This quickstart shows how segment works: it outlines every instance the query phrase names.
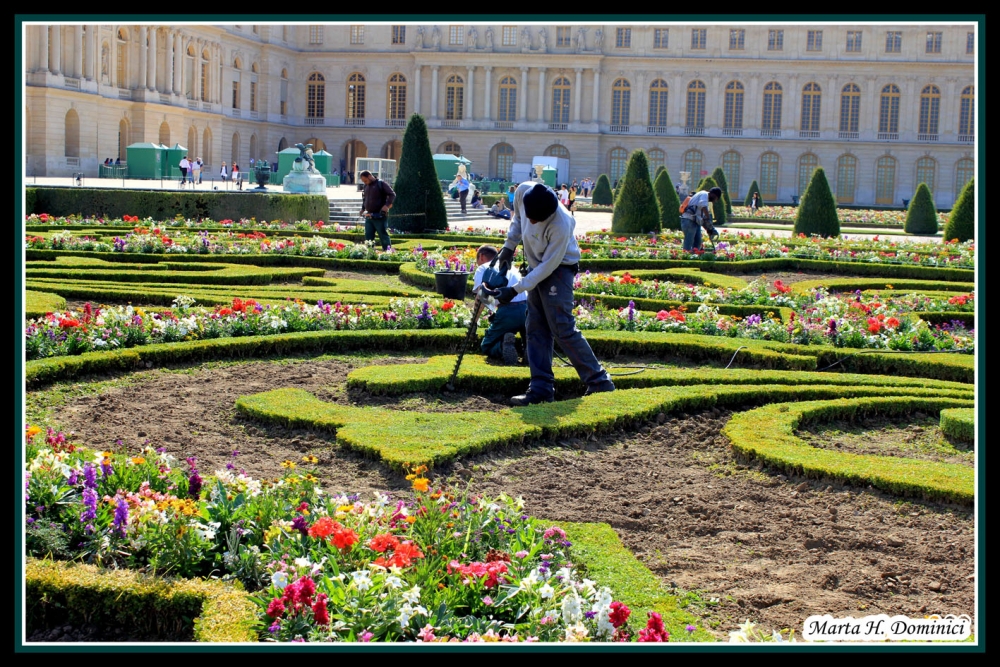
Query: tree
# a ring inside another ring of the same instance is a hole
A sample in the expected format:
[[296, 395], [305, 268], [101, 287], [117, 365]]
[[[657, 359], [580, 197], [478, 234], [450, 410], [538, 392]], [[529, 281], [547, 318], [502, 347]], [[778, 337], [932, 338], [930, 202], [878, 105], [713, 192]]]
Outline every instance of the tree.
[[975, 194], [974, 179], [970, 179], [961, 191], [951, 211], [944, 229], [944, 239], [948, 241], [955, 240], [962, 242], [973, 240], [975, 236], [975, 226], [974, 203]]
[[612, 218], [612, 231], [618, 233], [639, 233], [658, 232], [661, 227], [661, 213], [649, 174], [648, 162], [645, 152], [641, 149], [633, 152], [627, 165], [624, 183], [619, 184], [620, 191], [616, 200]]
[[723, 192], [723, 197], [725, 204], [727, 217], [732, 217], [732, 206], [729, 193], [729, 187], [724, 172], [721, 167], [716, 167], [716, 168], [711, 175]]
[[923, 181], [918, 186], [908, 208], [903, 230], [908, 234], [927, 235], [936, 235], [938, 231], [938, 220], [935, 205], [929, 188]]
[[669, 229], [680, 230], [679, 206], [680, 202], [678, 195], [666, 169], [658, 171], [653, 187], [660, 209], [661, 229]]
[[[744, 201], [744, 206], [749, 207], [751, 203], [754, 192], [759, 192], [759, 188], [758, 184], [755, 179], [751, 184]], [[758, 205], [763, 205], [762, 198]]]
[[[726, 224], [727, 219], [724, 196], [712, 204], [712, 208], [713, 224], [718, 227]], [[703, 178], [695, 192], [703, 190], [707, 191], [714, 187], [719, 187], [716, 181], [710, 175]]]
[[609, 206], [613, 204], [613, 198], [610, 181], [606, 174], [601, 174], [598, 179], [592, 194], [592, 203], [596, 205], [604, 205]]
[[655, 171], [653, 178], [654, 186], [656, 180], [663, 171], [666, 171], [666, 167], [663, 165], [659, 165]]
[[432, 229], [446, 230], [448, 226], [447, 214], [434, 164], [425, 120], [420, 114], [413, 114], [410, 118], [403, 138], [400, 158], [394, 188], [396, 195], [395, 203], [389, 214], [389, 222], [393, 228], [404, 232]]
[[803, 233], [807, 235], [817, 234], [826, 237], [839, 236], [840, 229], [836, 203], [822, 167], [817, 167], [814, 172], [805, 191], [801, 197], [797, 212], [794, 228], [794, 234]]

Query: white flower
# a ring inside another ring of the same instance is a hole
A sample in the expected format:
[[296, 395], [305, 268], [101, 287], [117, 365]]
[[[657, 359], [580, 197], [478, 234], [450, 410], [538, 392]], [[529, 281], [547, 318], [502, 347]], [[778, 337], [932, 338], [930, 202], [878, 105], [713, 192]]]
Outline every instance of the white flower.
[[294, 564], [299, 568], [311, 568], [312, 563], [308, 558], [301, 557], [294, 560]]
[[582, 613], [580, 603], [580, 599], [575, 591], [570, 591], [568, 595], [563, 599], [562, 608], [562, 618], [568, 623], [575, 623], [580, 621], [582, 617]]
[[367, 571], [355, 571], [351, 573], [352, 582], [357, 588], [359, 592], [366, 592], [372, 585], [372, 581]]
[[547, 599], [552, 598], [554, 594], [554, 590], [551, 585], [547, 583], [539, 589], [539, 594], [543, 599]]
[[565, 641], [570, 642], [581, 642], [589, 640], [587, 628], [581, 623], [577, 622], [567, 627], [565, 631]]
[[288, 578], [286, 573], [282, 571], [278, 571], [273, 574], [271, 578], [272, 585], [279, 589], [284, 589], [288, 582]]
[[419, 603], [420, 589], [416, 584], [413, 588], [403, 593], [402, 594], [403, 599], [407, 602], [411, 604], [415, 604]]
[[392, 589], [398, 589], [402, 587], [403, 583], [401, 579], [397, 576], [390, 574], [385, 579], [385, 585]]
[[742, 631], [734, 631], [729, 633], [729, 643], [744, 643], [750, 641], [749, 637]]
[[538, 583], [537, 570], [533, 570], [519, 582], [519, 590], [527, 592], [530, 592], [534, 585]]

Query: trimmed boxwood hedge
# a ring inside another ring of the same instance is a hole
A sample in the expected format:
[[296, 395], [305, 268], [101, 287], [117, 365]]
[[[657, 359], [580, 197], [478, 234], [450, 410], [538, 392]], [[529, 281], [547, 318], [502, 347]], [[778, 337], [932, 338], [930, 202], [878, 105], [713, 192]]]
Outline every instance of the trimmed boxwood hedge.
[[[630, 301], [634, 303], [635, 308], [642, 311], [651, 312], [682, 308], [689, 312], [695, 312], [703, 304], [699, 302], [684, 302], [672, 300], [662, 300], [647, 298], [596, 294], [574, 291], [574, 299], [587, 299], [602, 303], [607, 307], [622, 308], [627, 307]], [[787, 322], [793, 310], [785, 307], [754, 305], [724, 304], [708, 303], [718, 309], [719, 314], [746, 317], [757, 314], [763, 317], [770, 313], [778, 314], [782, 321]]]
[[797, 294], [809, 293], [819, 287], [825, 287], [829, 290], [842, 292], [860, 290], [876, 290], [881, 291], [888, 290], [890, 284], [892, 292], [917, 292], [922, 294], [932, 291], [957, 292], [971, 292], [974, 288], [974, 283], [970, 282], [966, 283], [940, 280], [913, 280], [909, 279], [893, 280], [870, 278], [829, 278], [814, 280], [804, 280], [791, 285], [792, 291]]
[[972, 443], [974, 442], [975, 430], [974, 426], [975, 418], [975, 412], [974, 408], [954, 408], [942, 410], [940, 414], [940, 428], [947, 436], [959, 441]]
[[323, 276], [324, 269], [298, 268], [262, 268], [254, 266], [238, 266], [226, 264], [203, 264], [190, 270], [173, 270], [168, 263], [160, 264], [164, 270], [157, 270], [153, 267], [139, 265], [135, 271], [128, 265], [71, 269], [67, 268], [34, 268], [30, 265], [25, 270], [25, 279], [48, 278], [58, 279], [68, 284], [77, 281], [96, 280], [123, 283], [171, 282], [181, 284], [196, 284], [208, 282], [218, 284], [241, 285], [265, 285], [274, 282], [298, 282], [305, 276]]
[[42, 291], [25, 290], [25, 314], [26, 318], [35, 318], [44, 316], [46, 313], [60, 311], [64, 309], [66, 305], [66, 300], [62, 296]]
[[622, 270], [614, 271], [612, 275], [620, 276], [626, 273], [635, 278], [647, 281], [653, 280], [699, 284], [711, 287], [717, 287], [738, 290], [748, 286], [748, 281], [738, 277], [709, 272], [696, 268], [674, 268], [662, 270], [644, 270], [628, 271]]
[[182, 254], [106, 253], [86, 251], [26, 249], [26, 261], [49, 260], [64, 256], [91, 257], [113, 262], [134, 263], [157, 263], [165, 261], [178, 262], [201, 262], [261, 266], [277, 266], [321, 268], [325, 270], [345, 270], [393, 274], [398, 273], [402, 260], [387, 260], [345, 259], [282, 254], [262, 254], [250, 255], [228, 254]]

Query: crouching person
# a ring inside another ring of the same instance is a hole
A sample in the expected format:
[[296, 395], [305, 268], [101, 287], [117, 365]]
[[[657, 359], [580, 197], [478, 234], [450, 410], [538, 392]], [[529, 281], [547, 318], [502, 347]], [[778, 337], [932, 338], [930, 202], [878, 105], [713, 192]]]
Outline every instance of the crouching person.
[[[519, 361], [518, 347], [516, 334], [520, 333], [522, 344], [526, 337], [525, 325], [527, 309], [527, 293], [520, 293], [505, 303], [495, 303], [491, 298], [485, 305], [491, 311], [490, 320], [491, 324], [485, 333], [480, 349], [489, 357], [502, 360], [506, 365], [516, 365]], [[477, 250], [477, 269], [473, 279], [473, 291], [477, 292], [482, 283], [484, 274], [489, 264], [499, 254], [495, 247], [484, 245]], [[519, 272], [507, 267], [508, 288], [515, 285], [521, 280]]]

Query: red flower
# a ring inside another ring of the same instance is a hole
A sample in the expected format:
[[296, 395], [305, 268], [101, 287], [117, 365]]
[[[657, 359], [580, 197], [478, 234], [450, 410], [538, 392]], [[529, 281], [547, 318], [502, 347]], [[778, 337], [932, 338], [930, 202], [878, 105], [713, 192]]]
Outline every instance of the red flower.
[[395, 550], [399, 545], [399, 540], [394, 536], [388, 533], [377, 535], [368, 541], [368, 547], [380, 553], [383, 553], [388, 550]]
[[616, 629], [622, 626], [626, 623], [631, 611], [624, 603], [616, 601], [610, 605], [609, 620]]
[[282, 615], [286, 609], [283, 600], [280, 598], [273, 598], [269, 605], [266, 612], [269, 617], [276, 618]]
[[46, 212], [39, 215], [39, 217], [40, 221], [44, 222], [48, 221], [49, 217]]
[[228, 316], [233, 314], [233, 310], [229, 308], [225, 307], [219, 309], [218, 314], [218, 315], [223, 316]]
[[868, 331], [874, 334], [878, 334], [881, 328], [881, 324], [877, 318], [868, 318], [867, 322], [868, 324]]
[[335, 523], [337, 527], [333, 536], [333, 543], [336, 548], [343, 550], [345, 550], [349, 548], [359, 541], [358, 535], [352, 530], [344, 527], [339, 524]]
[[320, 593], [312, 607], [314, 619], [318, 625], [324, 626], [329, 625], [330, 619], [326, 605], [327, 595]]
[[884, 325], [887, 328], [895, 328], [899, 326], [901, 321], [894, 317], [890, 317], [885, 320]]
[[775, 280], [775, 287], [779, 293], [786, 293], [791, 292], [791, 288], [783, 284], [782, 280]]
[[78, 320], [70, 318], [59, 318], [59, 326], [62, 328], [75, 328], [80, 326], [80, 322]]
[[317, 520], [309, 529], [309, 536], [316, 539], [325, 540], [339, 528], [341, 528], [340, 524], [329, 517], [325, 516]]
[[639, 631], [638, 642], [664, 642], [669, 641], [669, 634], [665, 629], [660, 614], [655, 612], [649, 612], [649, 617], [646, 628]]
[[441, 306], [441, 310], [443, 311], [447, 311], [451, 309], [455, 306], [455, 302], [448, 300], [450, 301], [444, 301]]

